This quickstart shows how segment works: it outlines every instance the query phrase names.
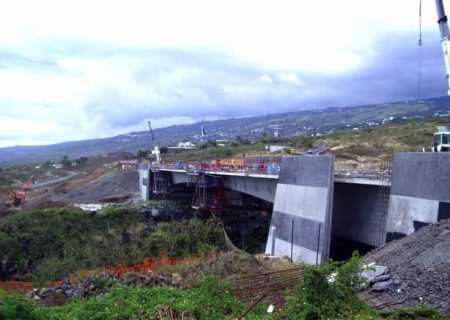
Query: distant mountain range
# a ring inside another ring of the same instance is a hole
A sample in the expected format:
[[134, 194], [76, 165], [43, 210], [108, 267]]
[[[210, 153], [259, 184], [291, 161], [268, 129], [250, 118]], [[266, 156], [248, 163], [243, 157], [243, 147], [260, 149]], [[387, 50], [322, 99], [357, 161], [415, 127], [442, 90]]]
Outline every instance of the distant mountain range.
[[[236, 118], [203, 122], [185, 125], [178, 125], [154, 130], [155, 139], [159, 146], [174, 145], [183, 140], [201, 141], [201, 128], [203, 124], [207, 135], [206, 139], [219, 140], [235, 140], [237, 136], [252, 140], [257, 140], [264, 134], [273, 135], [277, 130], [280, 137], [304, 134], [322, 134], [345, 128], [360, 128], [390, 123], [400, 122], [408, 118], [425, 119], [431, 117], [445, 117], [450, 116], [450, 96], [430, 99], [364, 106], [301, 111], [242, 118]], [[56, 161], [67, 155], [71, 158], [77, 158], [83, 156], [91, 156], [123, 151], [134, 152], [140, 149], [149, 149], [153, 144], [148, 131], [144, 131], [120, 135], [108, 138], [67, 142], [43, 146], [20, 146], [0, 148], [0, 165], [7, 165], [17, 163], [37, 163], [49, 160]]]

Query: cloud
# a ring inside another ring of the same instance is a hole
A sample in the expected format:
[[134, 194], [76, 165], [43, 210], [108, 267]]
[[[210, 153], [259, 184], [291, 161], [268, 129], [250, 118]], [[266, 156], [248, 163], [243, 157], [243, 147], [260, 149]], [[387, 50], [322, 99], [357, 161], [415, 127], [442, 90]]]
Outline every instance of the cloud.
[[296, 74], [292, 73], [279, 73], [277, 74], [276, 75], [277, 79], [283, 82], [292, 84], [297, 85], [302, 85], [304, 84], [299, 78]]
[[[146, 123], [150, 118], [155, 127], [194, 121], [336, 106], [344, 106], [414, 99], [419, 96], [418, 85], [417, 11], [408, 0], [390, 1], [386, 0], [372, 1], [349, 0], [320, 2], [288, 1], [281, 7], [277, 1], [238, 1], [214, 2], [198, 0], [190, 2], [171, 0], [160, 2], [131, 0], [125, 4], [119, 1], [89, 1], [65, 2], [45, 0], [33, 6], [27, 1], [19, 0], [0, 5], [0, 21], [9, 27], [0, 29], [0, 146], [19, 144], [40, 144], [70, 140], [103, 137], [139, 130], [146, 130]], [[421, 97], [441, 96], [446, 93], [445, 70], [440, 50], [438, 30], [435, 21], [434, 5], [424, 4], [424, 42], [422, 68]]]
[[267, 74], [263, 74], [260, 78], [260, 80], [262, 83], [271, 84], [273, 83], [273, 79], [268, 75]]

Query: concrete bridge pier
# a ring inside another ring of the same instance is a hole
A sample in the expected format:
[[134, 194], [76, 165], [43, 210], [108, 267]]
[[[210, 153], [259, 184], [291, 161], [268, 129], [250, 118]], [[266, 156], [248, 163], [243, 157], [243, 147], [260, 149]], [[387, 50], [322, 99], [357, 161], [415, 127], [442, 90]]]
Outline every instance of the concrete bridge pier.
[[319, 264], [328, 259], [329, 255], [331, 221], [333, 198], [334, 172], [334, 156], [328, 155], [324, 156], [288, 157], [282, 158], [279, 178], [275, 196], [271, 225], [266, 246], [266, 254], [291, 257], [293, 261], [311, 264]]

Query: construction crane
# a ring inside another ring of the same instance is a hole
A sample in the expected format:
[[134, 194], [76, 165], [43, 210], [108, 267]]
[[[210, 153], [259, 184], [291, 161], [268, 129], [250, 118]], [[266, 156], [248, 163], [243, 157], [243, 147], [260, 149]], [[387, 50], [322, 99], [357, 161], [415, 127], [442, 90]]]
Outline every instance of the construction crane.
[[436, 4], [438, 17], [438, 21], [441, 37], [441, 42], [446, 70], [446, 76], [448, 84], [448, 90], [447, 94], [450, 95], [450, 37], [450, 33], [448, 25], [448, 19], [445, 12], [442, 0], [436, 0]]
[[[154, 160], [154, 164], [161, 164], [162, 160], [161, 157], [161, 153], [158, 145], [155, 145], [151, 151], [151, 154], [155, 156], [156, 160], [155, 162]], [[150, 121], [148, 121], [149, 128], [151, 137], [153, 142], [155, 141], [155, 140], [153, 132]]]
[[[438, 17], [438, 23], [440, 31], [441, 37], [441, 42], [446, 70], [446, 76], [448, 84], [448, 90], [447, 94], [450, 95], [450, 33], [448, 23], [448, 19], [445, 12], [442, 0], [436, 0], [436, 4]], [[434, 133], [432, 141], [431, 150], [433, 152], [446, 152], [450, 151], [450, 128], [446, 126], [437, 126], [437, 132]]]

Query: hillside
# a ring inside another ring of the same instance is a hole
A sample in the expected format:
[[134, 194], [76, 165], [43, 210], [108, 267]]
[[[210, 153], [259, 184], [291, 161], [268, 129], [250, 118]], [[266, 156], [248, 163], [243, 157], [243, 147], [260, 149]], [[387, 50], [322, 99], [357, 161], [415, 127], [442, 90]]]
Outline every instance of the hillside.
[[[234, 140], [238, 136], [252, 140], [257, 140], [265, 134], [272, 135], [277, 128], [281, 137], [292, 136], [300, 134], [312, 134], [333, 132], [338, 129], [374, 127], [382, 124], [397, 123], [409, 118], [424, 119], [435, 116], [437, 117], [450, 116], [450, 97], [441, 97], [432, 99], [367, 106], [340, 108], [332, 108], [317, 110], [311, 110], [251, 117], [220, 120], [204, 122], [186, 125], [179, 125], [153, 130], [158, 145], [172, 145], [183, 140], [199, 141], [201, 125], [204, 125], [208, 139], [221, 139]], [[4, 148], [0, 148], [0, 165], [6, 165], [16, 163], [34, 163], [49, 160], [60, 160], [65, 154], [71, 158], [98, 155], [114, 152], [123, 151], [135, 152], [140, 149], [148, 149], [152, 144], [148, 131], [120, 135], [110, 138], [68, 142], [43, 146], [19, 146]]]

